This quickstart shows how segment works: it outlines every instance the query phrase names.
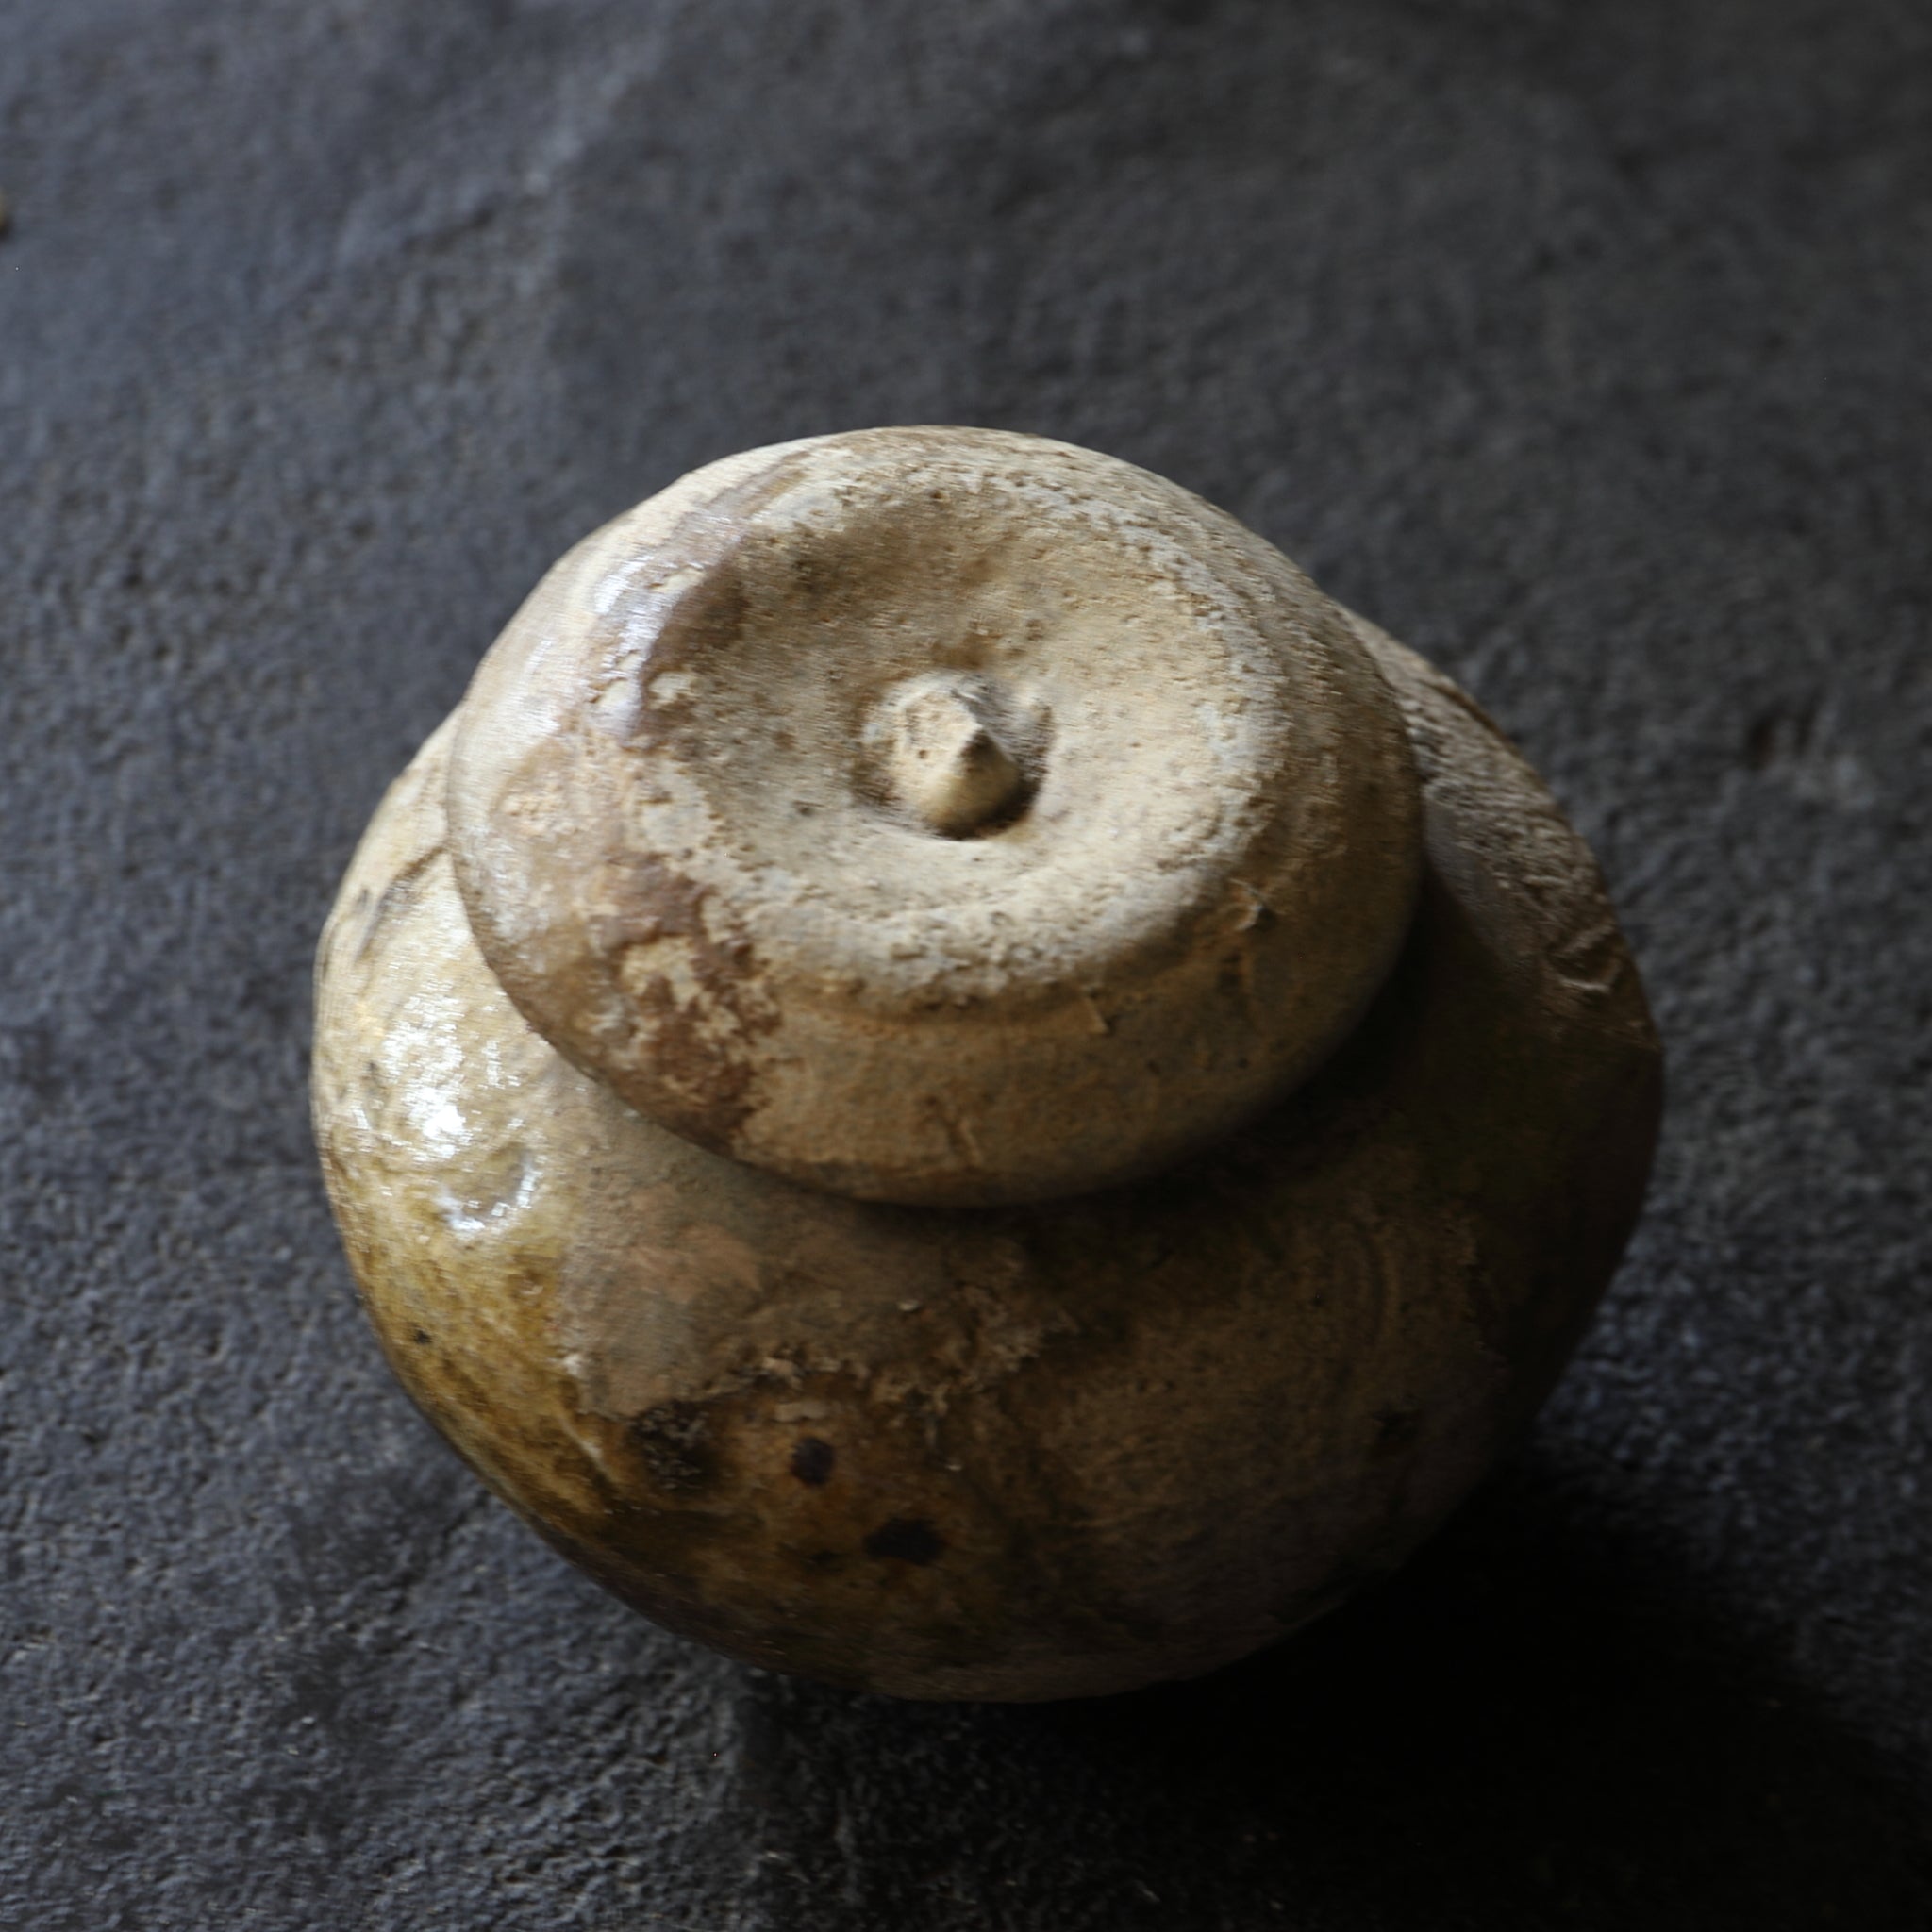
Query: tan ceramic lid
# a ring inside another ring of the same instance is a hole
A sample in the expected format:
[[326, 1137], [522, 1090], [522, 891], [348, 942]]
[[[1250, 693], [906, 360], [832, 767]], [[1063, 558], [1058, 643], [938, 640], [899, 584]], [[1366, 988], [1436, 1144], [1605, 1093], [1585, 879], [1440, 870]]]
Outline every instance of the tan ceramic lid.
[[485, 660], [461, 710], [449, 798], [456, 871], [477, 942], [517, 1008], [557, 1048], [647, 1115], [715, 1151], [856, 1196], [909, 1202], [997, 1202], [1089, 1190], [1160, 1167], [1225, 1131], [1307, 1074], [1346, 1032], [1387, 972], [1406, 932], [1419, 873], [1418, 794], [1390, 691], [1341, 613], [1277, 551], [1185, 490], [1110, 458], [1031, 437], [941, 428], [873, 430], [762, 449], [704, 468], [591, 537], [551, 572]]

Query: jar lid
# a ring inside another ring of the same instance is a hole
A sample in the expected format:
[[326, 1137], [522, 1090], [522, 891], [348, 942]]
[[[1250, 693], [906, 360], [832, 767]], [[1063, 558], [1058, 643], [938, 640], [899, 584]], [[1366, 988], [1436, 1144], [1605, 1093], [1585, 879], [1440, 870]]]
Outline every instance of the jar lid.
[[1340, 610], [1267, 542], [1176, 485], [1108, 457], [1036, 438], [972, 429], [895, 427], [755, 450], [699, 470], [586, 540], [547, 575], [484, 661], [460, 711], [449, 791], [453, 858], [469, 920], [489, 964], [532, 1027], [640, 1111], [713, 1151], [853, 1196], [909, 1203], [998, 1203], [1094, 1189], [1163, 1166], [1227, 1131], [1304, 1078], [1347, 1033], [1401, 948], [1420, 876], [1419, 791], [1393, 697]]

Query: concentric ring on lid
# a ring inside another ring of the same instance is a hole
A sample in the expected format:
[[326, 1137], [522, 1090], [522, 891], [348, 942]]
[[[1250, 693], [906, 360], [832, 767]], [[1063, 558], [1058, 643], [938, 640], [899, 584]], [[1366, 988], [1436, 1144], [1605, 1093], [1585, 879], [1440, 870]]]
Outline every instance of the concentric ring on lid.
[[1093, 1189], [1160, 1166], [1221, 1135], [1303, 1078], [1344, 1037], [1401, 947], [1420, 874], [1418, 791], [1395, 702], [1342, 615], [1275, 549], [1181, 488], [1114, 458], [1043, 440], [976, 429], [862, 431], [755, 451], [702, 469], [595, 534], [553, 569], [484, 661], [462, 708], [449, 790], [456, 871], [476, 941], [515, 1005], [554, 1046], [643, 1113], [712, 1150], [857, 1196], [916, 1203], [995, 1203]]

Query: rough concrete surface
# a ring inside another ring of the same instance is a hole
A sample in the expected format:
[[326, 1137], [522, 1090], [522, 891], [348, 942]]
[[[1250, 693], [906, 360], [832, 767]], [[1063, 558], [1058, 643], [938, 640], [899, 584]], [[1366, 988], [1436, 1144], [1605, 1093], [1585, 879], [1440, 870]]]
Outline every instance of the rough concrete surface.
[[[1923, 1926], [1932, 1915], [1927, 1240], [1928, 519], [1932, 519], [1932, 16], [1904, 0], [5, 0], [0, 6], [0, 1924], [11, 1928], [683, 1928], [683, 1932], [1215, 1932]], [[1674, 1087], [1651, 1210], [1603, 1314], [1523, 1457], [1405, 1578], [1291, 1647], [1193, 1687], [1037, 1709], [898, 1707], [758, 1675], [653, 1631], [567, 1570], [483, 1496], [392, 1386], [352, 1303], [305, 1124], [308, 957], [364, 819], [524, 592], [574, 538], [697, 462], [757, 442], [894, 420], [1020, 427], [1114, 451], [1218, 500], [1466, 684], [1524, 743], [1602, 855], [1659, 1011]]]

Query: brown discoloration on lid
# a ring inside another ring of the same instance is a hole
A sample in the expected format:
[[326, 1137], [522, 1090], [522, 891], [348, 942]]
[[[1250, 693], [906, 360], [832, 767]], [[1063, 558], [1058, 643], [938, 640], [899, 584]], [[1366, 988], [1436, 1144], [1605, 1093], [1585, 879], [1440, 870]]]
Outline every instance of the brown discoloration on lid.
[[710, 890], [658, 863], [637, 861], [625, 880], [627, 913], [606, 942], [616, 962], [615, 978], [625, 996], [628, 1036], [598, 1055], [586, 1048], [582, 1058], [624, 1067], [651, 1066], [654, 1087], [663, 1097], [665, 1124], [702, 1145], [726, 1151], [756, 1103], [757, 1041], [779, 1024], [773, 1001], [762, 993], [751, 940], [707, 914]]

